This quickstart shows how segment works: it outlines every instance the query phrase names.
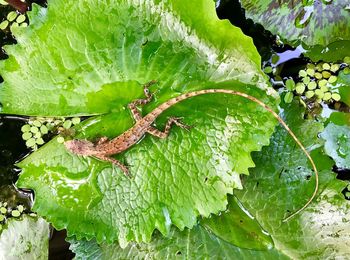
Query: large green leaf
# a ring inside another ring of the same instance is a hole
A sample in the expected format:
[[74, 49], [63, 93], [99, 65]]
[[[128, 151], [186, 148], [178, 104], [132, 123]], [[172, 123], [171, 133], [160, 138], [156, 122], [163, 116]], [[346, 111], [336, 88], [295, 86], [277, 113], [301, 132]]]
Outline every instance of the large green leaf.
[[163, 237], [157, 231], [151, 244], [140, 244], [132, 243], [127, 248], [123, 249], [114, 244], [109, 245], [105, 243], [101, 245], [97, 244], [94, 240], [89, 241], [83, 240], [77, 240], [73, 238], [68, 238], [71, 245], [70, 249], [75, 253], [77, 259], [95, 260], [120, 259], [209, 259], [290, 259], [282, 253], [272, 248], [266, 251], [252, 250], [236, 247], [214, 235], [208, 230], [200, 225], [196, 225], [192, 230], [187, 229], [181, 232], [173, 227], [168, 237]]
[[291, 43], [295, 44], [301, 41], [309, 45], [327, 45], [338, 40], [350, 40], [350, 8], [348, 0], [327, 1], [315, 0], [298, 0], [294, 1], [284, 0], [240, 0], [241, 3], [246, 12], [246, 17], [251, 19], [257, 23], [259, 23], [274, 34], [278, 34], [284, 39]]
[[7, 221], [7, 225], [5, 230], [0, 233], [0, 259], [34, 259], [43, 260], [48, 259], [49, 239], [49, 225], [46, 221], [41, 218], [36, 219], [25, 215], [23, 215], [21, 220], [16, 219], [12, 218]]
[[1, 63], [1, 74], [5, 81], [0, 88], [0, 101], [3, 106], [2, 113], [33, 115], [63, 115], [104, 113], [119, 109], [142, 93], [140, 85], [151, 80], [159, 80], [159, 91], [158, 96], [164, 100], [175, 93], [201, 88], [205, 83], [238, 80], [245, 83], [253, 83], [262, 88], [267, 86], [260, 69], [260, 58], [250, 38], [243, 35], [240, 29], [231, 26], [228, 21], [219, 21], [216, 16], [214, 4], [209, 0], [187, 1], [128, 1], [124, 0], [94, 1], [75, 1], [51, 0], [48, 9], [41, 8], [35, 5], [29, 15], [31, 24], [29, 28], [18, 28], [14, 34], [19, 44], [5, 47], [6, 51], [10, 56], [7, 60]]
[[345, 125], [341, 126], [331, 123], [329, 123], [325, 129], [321, 134], [321, 136], [325, 141], [325, 151], [328, 155], [332, 157], [336, 163], [337, 167], [350, 169], [350, 127]]
[[[350, 204], [341, 193], [348, 183], [335, 179], [335, 175], [331, 170], [333, 163], [322, 151], [321, 140], [317, 138], [317, 133], [322, 130], [322, 124], [303, 119], [301, 111], [297, 108], [295, 103], [284, 108], [285, 119], [311, 152], [320, 173], [320, 188], [318, 197], [308, 208], [284, 224], [281, 220], [297, 208], [304, 204], [313, 192], [314, 185], [312, 168], [303, 154], [283, 129], [279, 128], [272, 137], [270, 146], [265, 148], [259, 153], [254, 153], [253, 157], [257, 168], [251, 169], [249, 178], [244, 179], [244, 190], [235, 192], [242, 202], [274, 239], [276, 249], [295, 259], [321, 259], [346, 258], [350, 251], [350, 228], [349, 224], [350, 218]], [[271, 154], [276, 155], [271, 158]]]
[[147, 244], [143, 243], [140, 244], [132, 243], [123, 250], [118, 244], [106, 244], [108, 243], [97, 244], [95, 240], [88, 241], [84, 240], [78, 240], [72, 237], [68, 239], [71, 244], [71, 249], [76, 255], [76, 259], [127, 259], [125, 258], [140, 259], [148, 258], [155, 259], [171, 259], [175, 257], [186, 259], [212, 259], [232, 257], [243, 258], [241, 257], [260, 258], [271, 257], [284, 260], [285, 256], [273, 249], [273, 243], [270, 236], [266, 233], [233, 196], [230, 196], [228, 209], [219, 216], [211, 216], [210, 218], [201, 220], [199, 225], [195, 226], [191, 231], [187, 229], [181, 232], [175, 228], [172, 229], [168, 237], [162, 237], [158, 231], [153, 235], [151, 243]]
[[[209, 0], [185, 1], [102, 1], [98, 2], [82, 0], [70, 2], [59, 0], [51, 0], [48, 10], [35, 7], [31, 18], [32, 24], [28, 31], [17, 31], [18, 45], [7, 49], [12, 56], [4, 64], [4, 84], [0, 90], [0, 96], [4, 104], [4, 112], [49, 115], [58, 115], [109, 113], [88, 120], [78, 132], [77, 138], [93, 139], [100, 136], [115, 137], [133, 125], [133, 121], [125, 107], [134, 98], [141, 96], [143, 83], [155, 78], [159, 83], [151, 89], [157, 91], [156, 100], [143, 110], [147, 112], [169, 98], [191, 90], [208, 87], [236, 89], [258, 97], [274, 108], [275, 97], [266, 84], [260, 68], [259, 57], [250, 39], [228, 23], [217, 19], [213, 2]], [[175, 128], [166, 140], [148, 137], [121, 156], [129, 165], [133, 179], [126, 178], [120, 170], [109, 163], [71, 155], [63, 145], [54, 140], [18, 164], [23, 170], [17, 186], [34, 189], [35, 195], [34, 210], [49, 220], [58, 229], [67, 228], [69, 234], [89, 238], [96, 237], [98, 241], [112, 241], [118, 239], [123, 247], [130, 240], [149, 241], [155, 228], [167, 235], [172, 223], [181, 229], [195, 225], [197, 215], [207, 216], [225, 209], [227, 204], [227, 194], [232, 192], [234, 188], [241, 188], [239, 173], [248, 174], [248, 168], [255, 166], [249, 154], [267, 144], [276, 122], [270, 114], [254, 103], [239, 97], [224, 95], [208, 95], [185, 101], [170, 109], [156, 123], [163, 125], [167, 115], [183, 116], [186, 123], [195, 126], [190, 132]], [[22, 102], [27, 98], [31, 101]]]

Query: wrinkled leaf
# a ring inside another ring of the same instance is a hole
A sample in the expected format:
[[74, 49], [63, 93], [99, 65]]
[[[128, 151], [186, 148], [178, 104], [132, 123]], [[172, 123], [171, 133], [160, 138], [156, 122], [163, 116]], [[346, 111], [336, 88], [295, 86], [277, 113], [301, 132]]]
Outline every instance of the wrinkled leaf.
[[333, 124], [334, 123], [329, 123], [320, 136], [325, 140], [325, 151], [329, 156], [333, 158], [336, 163], [337, 167], [350, 169], [350, 127], [345, 125], [341, 126]]
[[[83, 158], [71, 154], [55, 139], [24, 160], [19, 165], [23, 170], [17, 185], [33, 189], [36, 195], [33, 209], [45, 217], [59, 229], [67, 228], [69, 233], [84, 237], [97, 236], [98, 240], [114, 240], [119, 237], [121, 243], [131, 240], [148, 241], [155, 227], [166, 235], [172, 223], [180, 228], [195, 225], [197, 215], [207, 216], [211, 213], [217, 213], [226, 207], [226, 193], [232, 193], [232, 188], [241, 188], [239, 173], [246, 173], [248, 167], [254, 166], [248, 151], [260, 149], [263, 144], [261, 138], [267, 139], [273, 129], [274, 123], [268, 114], [262, 112], [256, 113], [242, 113], [243, 111], [234, 107], [258, 109], [254, 104], [234, 98], [212, 97], [212, 101], [215, 105], [208, 105], [207, 99], [199, 97], [173, 109], [168, 114], [184, 116], [186, 123], [197, 126], [188, 132], [175, 127], [168, 138], [162, 140], [148, 136], [140, 143], [117, 157], [128, 164], [133, 178], [126, 178], [119, 168], [108, 163], [91, 158]], [[88, 121], [78, 137], [85, 137], [89, 139], [97, 135], [115, 136], [131, 125], [131, 120], [128, 110], [92, 119]], [[236, 146], [243, 142], [244, 146]], [[258, 144], [255, 138], [260, 139]]]
[[275, 34], [279, 35], [288, 42], [296, 45], [300, 40], [308, 45], [321, 45], [325, 46], [338, 40], [350, 40], [350, 8], [348, 0], [327, 1], [315, 0], [309, 0], [305, 1], [300, 0], [294, 1], [284, 0], [280, 1], [274, 0], [241, 0], [242, 7], [245, 9], [246, 17], [264, 26], [268, 30]]
[[147, 244], [130, 244], [127, 248], [123, 249], [114, 243], [110, 245], [106, 244], [99, 245], [95, 241], [77, 240], [73, 238], [67, 239], [71, 244], [70, 248], [76, 255], [76, 259], [96, 260], [113, 259], [202, 259], [290, 259], [283, 254], [273, 249], [264, 251], [252, 250], [236, 247], [229, 243], [217, 237], [201, 225], [197, 225], [191, 230], [187, 229], [180, 231], [173, 228], [168, 237], [163, 237], [157, 231], [151, 243]]
[[241, 248], [260, 250], [270, 249], [274, 246], [270, 235], [265, 232], [261, 227], [237, 199], [233, 196], [229, 196], [228, 201], [228, 207], [226, 211], [219, 215], [213, 215], [208, 218], [202, 219], [200, 223], [219, 238]]
[[[228, 210], [219, 216], [212, 216], [208, 219], [203, 219], [200, 221], [201, 225], [197, 225], [191, 230], [185, 230], [181, 232], [173, 227], [170, 236], [166, 238], [157, 232], [153, 236], [150, 244], [130, 244], [127, 248], [123, 249], [117, 244], [109, 245], [105, 243], [99, 245], [94, 241], [78, 240], [72, 237], [68, 239], [71, 243], [71, 249], [76, 255], [76, 259], [122, 259], [126, 258], [141, 259], [148, 258], [157, 259], [172, 258], [176, 256], [186, 259], [191, 258], [202, 259], [215, 258], [221, 258], [227, 256], [246, 257], [261, 257], [272, 256], [282, 260], [285, 256], [272, 249], [273, 243], [270, 236], [265, 233], [257, 223], [234, 197], [230, 195]], [[248, 250], [243, 248], [253, 248], [256, 250]]]
[[7, 225], [5, 229], [0, 234], [0, 259], [34, 259], [43, 260], [48, 259], [49, 233], [49, 225], [46, 221], [41, 218], [34, 218], [23, 215], [21, 220], [16, 219], [12, 218], [7, 221]]
[[[93, 139], [100, 136], [115, 137], [133, 125], [129, 111], [125, 107], [130, 101], [142, 95], [142, 84], [152, 79], [159, 81], [151, 90], [156, 92], [156, 100], [144, 109], [145, 113], [173, 96], [195, 89], [207, 87], [237, 89], [258, 97], [273, 107], [274, 97], [268, 97], [264, 90], [268, 90], [259, 66], [259, 57], [250, 39], [243, 35], [240, 30], [216, 18], [214, 4], [211, 0], [184, 1], [113, 1], [96, 5], [93, 1], [75, 1], [51, 0], [48, 10], [36, 7], [31, 15], [32, 24], [28, 31], [18, 31], [19, 45], [6, 48], [12, 56], [4, 64], [6, 71], [4, 75], [5, 82], [0, 90], [0, 97], [4, 102], [4, 111], [30, 114], [61, 115], [101, 113], [111, 113], [90, 119], [77, 133], [77, 138]], [[35, 193], [34, 210], [49, 220], [58, 229], [67, 228], [68, 234], [110, 242], [118, 239], [123, 247], [131, 240], [149, 241], [155, 228], [166, 236], [173, 224], [181, 229], [194, 226], [198, 215], [207, 216], [225, 209], [227, 204], [227, 194], [242, 186], [238, 175], [248, 173], [248, 168], [254, 166], [249, 154], [267, 144], [275, 124], [273, 117], [255, 104], [242, 98], [224, 95], [210, 95], [187, 100], [170, 109], [157, 122], [157, 126], [163, 126], [167, 116], [183, 116], [186, 123], [195, 127], [188, 132], [175, 127], [167, 139], [162, 140], [148, 136], [131, 149], [116, 157], [130, 165], [131, 179], [126, 178], [118, 167], [95, 159], [74, 156], [54, 139], [18, 165], [23, 169], [17, 186], [34, 189]], [[34, 73], [40, 66], [40, 72], [49, 66], [56, 69], [41, 73]], [[19, 99], [24, 93], [31, 102], [23, 102]], [[43, 52], [30, 52], [40, 45]], [[27, 80], [25, 87], [31, 91], [24, 91], [21, 81]], [[25, 58], [28, 50], [31, 64]], [[21, 64], [13, 69], [13, 64]], [[242, 83], [251, 82], [254, 86]]]
[[200, 88], [213, 82], [236, 80], [246, 83], [253, 83], [262, 88], [266, 88], [266, 82], [260, 70], [260, 58], [250, 38], [243, 35], [240, 29], [231, 26], [228, 21], [219, 21], [216, 16], [214, 2], [206, 0], [199, 0], [193, 3], [186, 1], [127, 1], [117, 0], [96, 2], [92, 1], [75, 1], [51, 0], [47, 9], [33, 5], [33, 11], [29, 12], [30, 24], [28, 28], [16, 28], [14, 34], [19, 44], [4, 47], [10, 58], [0, 63], [1, 74], [5, 81], [0, 88], [0, 101], [3, 106], [2, 113], [28, 115], [50, 115], [97, 114], [120, 110], [129, 102], [142, 94], [141, 85], [155, 79], [159, 82], [158, 98], [164, 100], [177, 93]]
[[[249, 178], [244, 179], [244, 190], [235, 192], [242, 202], [266, 230], [270, 233], [274, 240], [276, 249], [295, 259], [315, 258], [320, 259], [341, 257], [347, 257], [350, 252], [350, 228], [349, 224], [350, 203], [346, 200], [341, 192], [347, 186], [345, 182], [335, 179], [335, 175], [331, 170], [333, 163], [322, 151], [322, 140], [317, 139], [317, 133], [322, 130], [322, 124], [308, 120], [304, 121], [302, 112], [295, 104], [284, 107], [284, 115], [287, 122], [311, 153], [320, 172], [320, 184], [319, 195], [307, 209], [287, 222], [282, 224], [282, 219], [303, 205], [312, 194], [314, 187], [314, 178], [311, 166], [303, 153], [283, 129], [279, 128], [272, 137], [270, 146], [265, 148], [260, 153], [254, 153], [253, 157], [257, 168], [251, 169]], [[271, 158], [271, 154], [276, 155]]]

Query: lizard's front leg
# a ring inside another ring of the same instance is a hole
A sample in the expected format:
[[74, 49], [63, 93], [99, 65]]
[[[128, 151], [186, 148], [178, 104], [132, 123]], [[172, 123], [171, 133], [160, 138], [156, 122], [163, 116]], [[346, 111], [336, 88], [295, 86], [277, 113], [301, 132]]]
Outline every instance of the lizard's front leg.
[[174, 124], [184, 129], [188, 130], [193, 127], [188, 125], [187, 125], [181, 122], [181, 118], [179, 117], [171, 117], [167, 122], [164, 131], [161, 131], [151, 126], [147, 129], [147, 132], [152, 135], [162, 139], [166, 138], [169, 135], [171, 127]]
[[100, 145], [109, 141], [109, 138], [105, 136], [102, 137], [101, 137], [96, 141], [96, 145]]
[[113, 164], [118, 166], [124, 173], [126, 176], [130, 178], [132, 176], [129, 173], [129, 169], [123, 164], [119, 161], [113, 158], [107, 156], [101, 155], [95, 155], [93, 156], [101, 160], [106, 161], [113, 163]]
[[139, 99], [132, 102], [128, 105], [128, 107], [130, 110], [132, 115], [136, 122], [142, 119], [142, 116], [137, 107], [137, 106], [144, 105], [148, 103], [152, 100], [153, 96], [149, 89], [150, 86], [156, 83], [156, 82], [157, 81], [153, 80], [148, 83], [144, 85], [144, 93], [146, 97], [145, 99]]

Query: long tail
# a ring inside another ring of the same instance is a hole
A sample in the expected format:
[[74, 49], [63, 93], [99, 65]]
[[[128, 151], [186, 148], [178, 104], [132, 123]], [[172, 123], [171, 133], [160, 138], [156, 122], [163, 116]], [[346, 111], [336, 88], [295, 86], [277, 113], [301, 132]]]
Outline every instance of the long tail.
[[314, 191], [312, 195], [309, 199], [304, 205], [304, 206], [299, 209], [284, 219], [283, 218], [283, 222], [286, 222], [293, 217], [298, 214], [302, 211], [312, 202], [316, 195], [318, 191], [319, 181], [318, 171], [314, 162], [307, 150], [288, 126], [278, 114], [274, 110], [258, 99], [254, 97], [238, 91], [223, 89], [205, 89], [207, 90], [202, 90], [186, 93], [179, 96], [171, 99], [164, 103], [159, 106], [146, 116], [145, 117], [155, 118], [165, 110], [177, 103], [189, 98], [200, 95], [212, 93], [222, 93], [240, 96], [252, 101], [256, 103], [261, 106], [273, 115], [288, 132], [299, 146], [305, 154], [309, 160], [313, 168], [315, 176], [315, 187]]

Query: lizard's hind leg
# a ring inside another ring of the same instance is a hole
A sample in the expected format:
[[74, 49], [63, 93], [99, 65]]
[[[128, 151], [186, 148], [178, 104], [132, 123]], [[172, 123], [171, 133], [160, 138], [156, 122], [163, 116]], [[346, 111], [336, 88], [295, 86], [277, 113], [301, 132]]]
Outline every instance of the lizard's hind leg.
[[193, 127], [191, 126], [189, 126], [181, 122], [181, 118], [179, 117], [171, 117], [167, 122], [164, 131], [161, 131], [151, 126], [147, 129], [147, 132], [152, 135], [162, 139], [166, 138], [169, 135], [171, 127], [174, 124], [184, 129], [188, 130]]
[[152, 100], [153, 96], [153, 94], [149, 91], [149, 87], [157, 82], [154, 80], [153, 80], [143, 86], [144, 90], [144, 95], [145, 93], [146, 98], [142, 99], [139, 99], [132, 102], [128, 105], [128, 107], [130, 110], [132, 115], [136, 122], [142, 119], [142, 116], [140, 112], [137, 107], [137, 106], [144, 105], [148, 103]]
[[113, 158], [107, 156], [99, 155], [95, 155], [95, 157], [101, 160], [110, 162], [117, 166], [123, 171], [126, 176], [130, 177], [129, 170], [126, 166], [119, 161]]

